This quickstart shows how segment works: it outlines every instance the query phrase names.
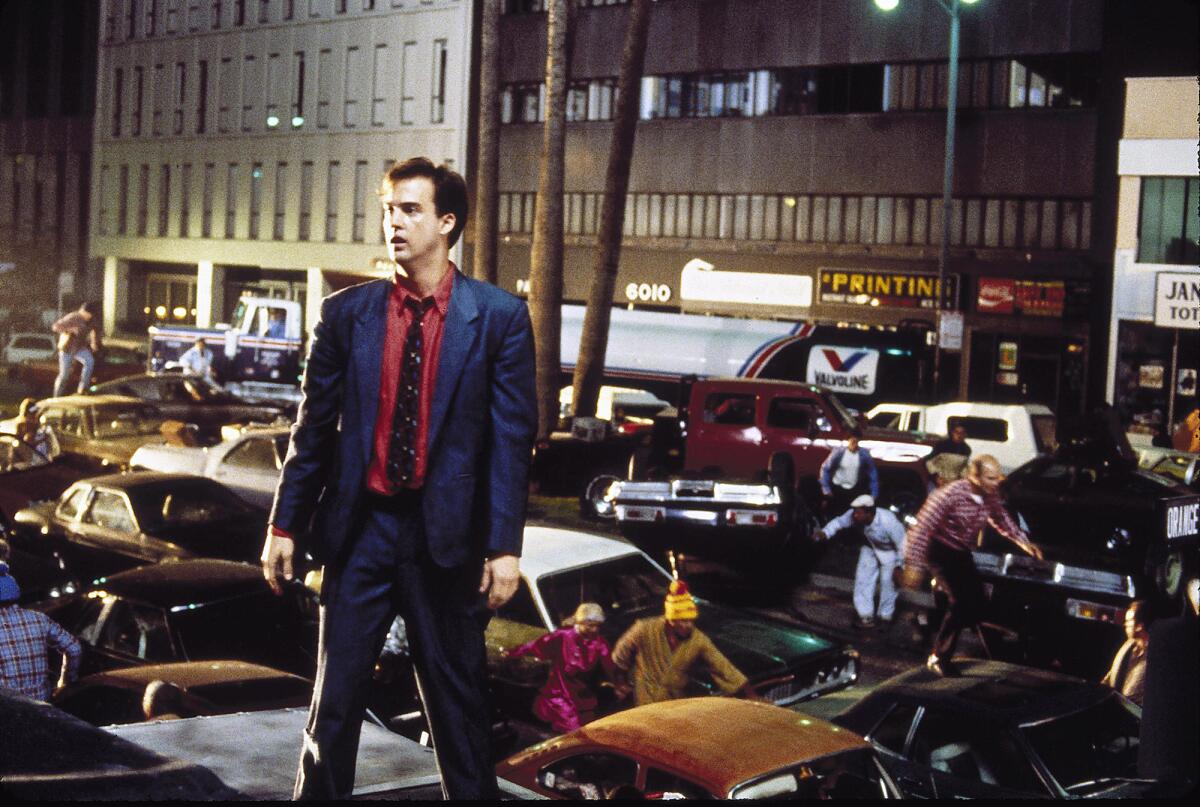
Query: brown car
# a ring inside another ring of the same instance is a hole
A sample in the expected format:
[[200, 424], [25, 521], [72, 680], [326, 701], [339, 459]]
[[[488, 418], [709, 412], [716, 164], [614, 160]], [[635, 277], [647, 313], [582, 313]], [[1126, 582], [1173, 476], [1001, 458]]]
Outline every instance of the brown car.
[[[61, 453], [76, 458], [98, 473], [125, 470], [134, 451], [146, 443], [163, 442], [161, 428], [164, 420], [158, 408], [136, 398], [116, 395], [74, 395], [42, 400], [38, 403], [39, 421], [54, 433]], [[6, 421], [0, 427], [3, 431], [11, 421]]]
[[50, 700], [55, 706], [94, 725], [125, 724], [144, 720], [143, 696], [147, 686], [154, 681], [162, 681], [172, 685], [182, 694], [183, 717], [308, 706], [311, 696], [312, 682], [305, 678], [266, 666], [235, 660], [221, 660], [147, 665], [101, 672], [86, 676], [56, 692]]
[[898, 798], [898, 790], [878, 760], [869, 743], [846, 729], [774, 705], [731, 698], [694, 698], [650, 704], [601, 718], [575, 731], [531, 747], [496, 765], [497, 776], [552, 799], [610, 798], [790, 798]]

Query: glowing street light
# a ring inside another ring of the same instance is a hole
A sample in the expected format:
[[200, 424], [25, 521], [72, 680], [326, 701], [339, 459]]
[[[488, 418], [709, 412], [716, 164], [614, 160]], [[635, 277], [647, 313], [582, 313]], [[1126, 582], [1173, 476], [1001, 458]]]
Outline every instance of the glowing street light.
[[[952, 196], [955, 153], [955, 127], [957, 107], [959, 63], [960, 13], [961, 5], [973, 5], [979, 0], [936, 0], [937, 4], [950, 16], [948, 68], [946, 130], [943, 175], [942, 226], [938, 266], [937, 305], [937, 317], [938, 337], [935, 347], [935, 358], [933, 372], [933, 390], [936, 397], [940, 380], [942, 311], [946, 308], [945, 281], [949, 259], [950, 229], [952, 222]], [[899, 5], [899, 0], [874, 0], [875, 5], [885, 12], [895, 10]], [[957, 308], [956, 301], [951, 301], [951, 309]]]

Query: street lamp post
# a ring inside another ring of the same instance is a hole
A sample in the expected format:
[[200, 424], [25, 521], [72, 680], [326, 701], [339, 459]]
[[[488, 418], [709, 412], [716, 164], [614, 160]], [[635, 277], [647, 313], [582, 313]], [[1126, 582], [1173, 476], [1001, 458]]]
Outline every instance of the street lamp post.
[[[933, 372], [933, 393], [937, 396], [940, 384], [942, 345], [942, 317], [946, 304], [946, 277], [948, 265], [953, 203], [952, 197], [955, 155], [955, 138], [959, 69], [960, 15], [961, 5], [973, 5], [978, 0], [934, 0], [950, 17], [945, 145], [943, 170], [942, 225], [938, 265], [936, 312], [937, 339], [935, 343], [935, 358]], [[877, 7], [884, 11], [891, 11], [898, 7], [900, 0], [874, 0]], [[953, 299], [950, 306], [952, 310], [957, 306]]]

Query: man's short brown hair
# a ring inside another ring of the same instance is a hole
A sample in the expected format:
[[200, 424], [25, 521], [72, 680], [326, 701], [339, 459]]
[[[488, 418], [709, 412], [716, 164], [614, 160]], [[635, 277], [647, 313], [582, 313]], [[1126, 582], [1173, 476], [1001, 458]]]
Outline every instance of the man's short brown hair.
[[436, 166], [427, 157], [415, 157], [394, 164], [387, 172], [381, 184], [381, 195], [386, 193], [390, 186], [402, 180], [420, 177], [428, 178], [434, 186], [434, 201], [436, 214], [440, 217], [447, 214], [454, 214], [456, 223], [448, 236], [448, 246], [453, 248], [466, 225], [469, 210], [466, 183], [462, 176], [444, 163]]

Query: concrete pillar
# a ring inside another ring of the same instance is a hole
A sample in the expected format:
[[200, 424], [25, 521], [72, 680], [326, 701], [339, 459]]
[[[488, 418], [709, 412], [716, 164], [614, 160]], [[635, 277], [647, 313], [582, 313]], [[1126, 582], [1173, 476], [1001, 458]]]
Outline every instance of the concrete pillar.
[[223, 318], [225, 299], [225, 282], [226, 270], [222, 267], [216, 266], [210, 261], [200, 261], [197, 266], [196, 319], [197, 327], [209, 328]]
[[314, 328], [319, 318], [322, 299], [330, 293], [330, 286], [326, 281], [320, 267], [308, 267], [306, 271], [306, 283], [307, 287], [305, 319], [305, 330], [310, 334]]
[[109, 337], [116, 332], [118, 322], [128, 316], [129, 284], [130, 267], [128, 261], [121, 260], [114, 256], [106, 256], [104, 260], [103, 281], [103, 333]]

